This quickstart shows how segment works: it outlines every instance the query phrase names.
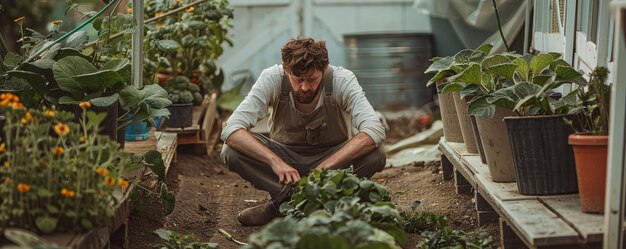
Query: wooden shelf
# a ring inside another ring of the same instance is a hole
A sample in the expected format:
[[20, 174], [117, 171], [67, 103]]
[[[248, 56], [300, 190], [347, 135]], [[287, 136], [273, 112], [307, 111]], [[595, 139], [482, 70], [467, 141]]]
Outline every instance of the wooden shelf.
[[[604, 215], [595, 214], [587, 214], [580, 211], [578, 194], [570, 195], [535, 196], [519, 194], [516, 183], [498, 183], [491, 180], [488, 166], [482, 163], [479, 155], [467, 153], [464, 144], [447, 142], [442, 139], [439, 143], [439, 147], [446, 160], [453, 166], [455, 177], [462, 177], [475, 191], [478, 199], [484, 199], [506, 224], [528, 248], [553, 248], [557, 247], [564, 248], [596, 248], [600, 246], [603, 238]], [[501, 241], [506, 248], [507, 241]]]

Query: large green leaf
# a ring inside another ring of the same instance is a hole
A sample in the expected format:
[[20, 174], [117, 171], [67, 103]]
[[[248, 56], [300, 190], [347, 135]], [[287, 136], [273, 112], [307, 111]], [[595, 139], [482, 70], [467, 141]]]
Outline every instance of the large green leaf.
[[119, 96], [120, 104], [123, 106], [134, 106], [138, 105], [139, 102], [143, 100], [143, 96], [144, 96], [136, 87], [132, 86], [128, 86], [119, 92]]
[[443, 79], [456, 74], [456, 72], [450, 69], [446, 69], [438, 72], [427, 82], [427, 86], [430, 86], [436, 83], [437, 83]]
[[116, 102], [119, 98], [119, 94], [117, 93], [115, 93], [109, 96], [98, 97], [90, 100], [91, 103], [95, 106], [102, 107], [106, 107], [111, 105]]
[[516, 95], [520, 98], [522, 98], [526, 96], [535, 96], [539, 93], [540, 93], [542, 88], [539, 86], [532, 83], [526, 82], [521, 82], [511, 87]]
[[86, 93], [90, 93], [96, 91], [101, 91], [110, 87], [119, 82], [124, 82], [124, 80], [117, 72], [110, 70], [104, 70], [95, 72], [78, 75], [71, 77], [79, 83], [81, 87]]
[[457, 63], [470, 63], [471, 61], [471, 57], [474, 52], [473, 50], [469, 49], [463, 49], [453, 56], [454, 62]]
[[552, 83], [556, 77], [556, 75], [554, 72], [550, 71], [543, 71], [545, 72], [540, 75], [537, 75], [533, 77], [532, 78], [532, 83], [539, 86], [544, 86], [544, 85]]
[[[44, 91], [47, 81], [44, 77], [37, 73], [31, 72], [30, 71], [12, 70], [7, 73], [8, 75], [13, 77], [22, 79], [29, 83], [28, 87], [22, 85], [21, 83], [17, 85], [13, 85], [16, 91], [28, 90], [32, 88], [38, 92]], [[12, 81], [10, 77], [9, 82]]]
[[517, 68], [517, 64], [513, 63], [501, 63], [503, 64], [499, 64], [485, 68], [485, 71], [492, 73], [497, 76], [505, 77], [511, 81], [514, 81], [513, 77], [516, 69]]
[[464, 86], [460, 84], [454, 83], [450, 83], [443, 85], [443, 86], [440, 91], [440, 94], [443, 94], [455, 92], [459, 92], [464, 89]]
[[476, 85], [466, 85], [460, 92], [460, 97], [463, 99], [467, 97], [475, 96], [476, 95], [482, 93], [480, 86]]
[[143, 155], [146, 166], [152, 170], [157, 176], [159, 181], [164, 181], [165, 179], [165, 166], [160, 152], [154, 150], [150, 150]]
[[83, 89], [81, 83], [74, 79], [75, 76], [80, 75], [93, 73], [97, 72], [97, 68], [88, 61], [80, 57], [76, 56], [69, 56], [61, 59], [56, 62], [53, 66], [54, 77], [58, 84], [61, 89], [65, 91], [69, 92], [76, 98], [82, 99], [82, 96], [84, 96], [85, 89]]
[[468, 105], [468, 113], [477, 117], [486, 118], [492, 118], [495, 113], [495, 108], [496, 106], [487, 102], [486, 97], [480, 97], [472, 100]]
[[26, 91], [32, 88], [28, 81], [25, 80], [20, 78], [15, 77], [11, 77], [4, 82], [4, 83], [5, 84], [0, 86], [0, 91], [9, 91], [13, 92], [16, 91]]
[[451, 57], [445, 57], [433, 62], [429, 67], [424, 73], [426, 74], [431, 73], [435, 73], [449, 68], [453, 61], [453, 58]]
[[20, 55], [9, 51], [5, 56], [3, 59], [4, 63], [7, 67], [13, 68], [17, 66], [23, 59], [24, 58]]
[[65, 42], [65, 46], [68, 47], [78, 50], [83, 49], [84, 45], [87, 43], [89, 38], [86, 31], [81, 30], [72, 34], [68, 37], [67, 38]]
[[539, 54], [531, 59], [530, 64], [530, 68], [532, 72], [532, 76], [540, 75], [542, 71], [543, 73], [543, 70], [547, 69], [554, 60], [554, 58], [549, 54]]
[[512, 63], [512, 60], [509, 58], [505, 56], [500, 54], [496, 54], [496, 55], [489, 56], [484, 59], [481, 63], [481, 65], [485, 68], [487, 68], [502, 64], [505, 64]]
[[537, 98], [533, 95], [528, 95], [519, 100], [513, 110], [517, 112], [523, 112], [525, 108], [533, 103], [535, 103], [537, 102]]
[[572, 81], [577, 79], [582, 78], [582, 73], [581, 73], [570, 66], [569, 65], [565, 66], [561, 65], [557, 65], [559, 66], [556, 66], [555, 71], [556, 75], [559, 80], [568, 81]]
[[468, 67], [463, 71], [459, 74], [453, 76], [449, 78], [450, 82], [469, 84], [481, 84], [481, 68], [480, 64], [476, 63], [471, 63], [469, 67]]
[[54, 231], [56, 229], [58, 221], [57, 219], [52, 217], [46, 216], [40, 216], [35, 219], [35, 223], [37, 228], [44, 233], [50, 233]]
[[522, 58], [517, 58], [512, 61], [517, 65], [516, 71], [516, 75], [521, 78], [521, 79], [526, 81], [529, 80], [529, 69], [530, 71], [527, 61]]
[[100, 70], [110, 70], [114, 71], [119, 74], [119, 75], [122, 79], [122, 80], [125, 84], [129, 84], [131, 80], [132, 74], [131, 65], [130, 60], [126, 59], [115, 59], [110, 61], [101, 67]]
[[476, 51], [480, 51], [484, 53], [485, 54], [489, 54], [491, 51], [493, 47], [494, 46], [490, 43], [486, 43], [488, 44], [484, 44], [475, 49]]
[[157, 43], [158, 48], [166, 52], [175, 52], [179, 47], [180, 49], [180, 44], [177, 42], [173, 40], [159, 40]]

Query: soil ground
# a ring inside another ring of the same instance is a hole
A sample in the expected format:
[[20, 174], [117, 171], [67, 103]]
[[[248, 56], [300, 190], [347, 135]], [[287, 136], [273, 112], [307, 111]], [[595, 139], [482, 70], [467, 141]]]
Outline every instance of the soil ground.
[[[263, 227], [243, 227], [236, 220], [237, 212], [267, 200], [267, 194], [255, 189], [236, 174], [229, 171], [219, 158], [219, 145], [214, 153], [211, 157], [195, 154], [184, 154], [185, 148], [179, 148], [178, 162], [172, 165], [167, 177], [166, 184], [176, 193], [176, 207], [173, 213], [163, 217], [158, 199], [153, 196], [144, 197], [140, 208], [134, 210], [130, 217], [129, 234], [130, 248], [137, 249], [151, 248], [151, 244], [157, 244], [163, 242], [152, 231], [163, 228], [186, 234], [194, 234], [202, 241], [219, 243], [220, 248], [240, 248], [237, 244], [228, 240], [216, 230], [220, 228], [225, 230], [238, 240], [246, 241], [249, 235], [261, 229]], [[411, 166], [396, 168], [388, 168], [374, 175], [373, 179], [386, 185], [390, 191], [393, 200], [401, 210], [410, 210], [413, 201], [421, 201], [420, 209], [448, 217], [451, 226], [465, 231], [473, 231], [477, 229], [484, 229], [497, 241], [498, 231], [497, 223], [482, 228], [478, 227], [474, 201], [471, 196], [456, 195], [453, 181], [442, 181], [439, 165], [430, 166]], [[409, 120], [402, 118], [389, 123], [388, 142], [394, 142], [414, 134], [416, 129], [405, 126]], [[414, 248], [418, 235], [410, 234], [409, 244], [404, 248]]]

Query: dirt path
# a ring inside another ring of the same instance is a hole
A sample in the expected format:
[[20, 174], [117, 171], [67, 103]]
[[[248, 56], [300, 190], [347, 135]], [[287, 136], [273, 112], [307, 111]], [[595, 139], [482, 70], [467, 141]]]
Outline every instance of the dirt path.
[[[230, 172], [218, 157], [220, 145], [217, 147], [213, 157], [183, 153], [190, 148], [179, 148], [178, 162], [172, 166], [166, 180], [169, 187], [175, 192], [177, 200], [176, 207], [173, 213], [166, 217], [161, 215], [160, 204], [155, 197], [143, 198], [143, 208], [131, 214], [129, 230], [130, 249], [149, 249], [151, 244], [161, 243], [160, 239], [152, 232], [160, 227], [187, 234], [195, 234], [200, 240], [218, 243], [222, 249], [240, 248], [216, 231], [221, 227], [239, 240], [246, 241], [251, 233], [257, 231], [262, 227], [243, 227], [236, 221], [236, 215], [239, 211], [267, 200], [268, 194], [253, 188], [234, 173]], [[374, 176], [373, 179], [386, 185], [389, 189], [393, 200], [401, 210], [409, 210], [414, 201], [421, 201], [420, 209], [447, 216], [451, 226], [467, 231], [472, 231], [478, 228], [474, 203], [471, 196], [461, 196], [457, 195], [452, 181], [442, 181], [438, 165], [417, 167], [411, 166], [400, 168], [388, 168]], [[389, 123], [391, 128], [387, 133], [387, 144], [392, 143], [417, 133], [417, 128], [408, 126], [411, 120], [406, 117]], [[497, 224], [491, 224], [484, 229], [496, 239], [498, 235]], [[418, 235], [409, 235], [409, 244], [404, 248], [414, 248]]]
[[[176, 208], [172, 214], [166, 217], [159, 215], [159, 202], [153, 198], [146, 200], [143, 209], [131, 215], [130, 234], [131, 248], [136, 249], [151, 248], [149, 244], [160, 243], [159, 238], [151, 232], [161, 227], [184, 233], [192, 233], [202, 240], [220, 244], [220, 248], [239, 248], [236, 244], [227, 240], [217, 232], [218, 227], [224, 229], [238, 239], [245, 241], [251, 233], [257, 231], [260, 227], [243, 227], [236, 222], [236, 215], [238, 211], [255, 204], [245, 200], [263, 202], [267, 198], [265, 193], [254, 189], [235, 174], [231, 172], [218, 160], [190, 154], [180, 154], [168, 177], [168, 184], [175, 189], [177, 200]], [[474, 210], [474, 204], [470, 196], [458, 196], [451, 181], [442, 181], [436, 166], [426, 167], [417, 167], [411, 166], [402, 168], [389, 168], [377, 174], [373, 178], [389, 187], [394, 202], [403, 210], [409, 210], [412, 202], [417, 200], [421, 202], [421, 209], [448, 216], [450, 224], [454, 227], [469, 231], [477, 228], [476, 212]], [[492, 225], [486, 228], [493, 236], [497, 236], [497, 225]], [[411, 248], [415, 245], [409, 245], [405, 248]]]

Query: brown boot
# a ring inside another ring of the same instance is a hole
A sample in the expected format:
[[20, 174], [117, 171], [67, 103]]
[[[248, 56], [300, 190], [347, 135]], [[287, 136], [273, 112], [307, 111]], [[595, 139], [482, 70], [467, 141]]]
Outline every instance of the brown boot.
[[247, 226], [259, 226], [267, 224], [275, 218], [281, 216], [277, 208], [273, 206], [273, 201], [269, 201], [260, 205], [248, 208], [238, 213], [237, 219], [242, 225]]

